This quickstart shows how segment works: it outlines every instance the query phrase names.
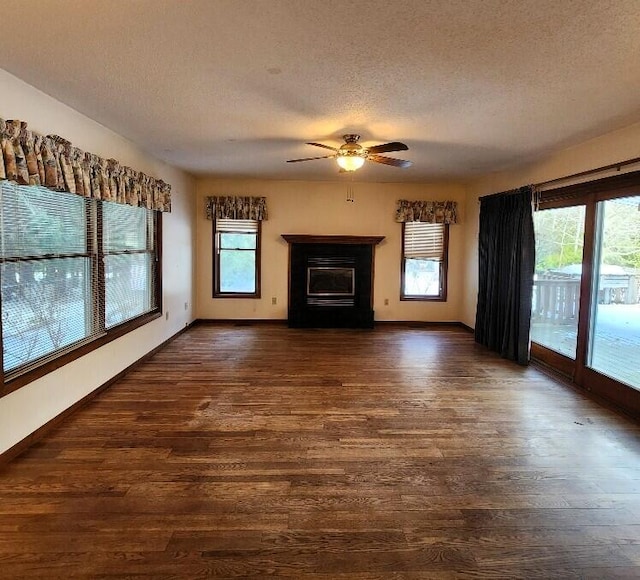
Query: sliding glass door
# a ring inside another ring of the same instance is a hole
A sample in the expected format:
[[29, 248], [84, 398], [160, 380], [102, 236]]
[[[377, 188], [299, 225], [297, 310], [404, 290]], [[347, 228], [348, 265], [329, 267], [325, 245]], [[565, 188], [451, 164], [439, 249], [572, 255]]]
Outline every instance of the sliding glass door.
[[585, 214], [585, 205], [548, 209], [534, 213], [534, 225], [536, 241], [536, 260], [532, 309], [531, 340], [545, 347], [572, 359], [576, 358], [581, 273], [582, 267]]
[[591, 312], [587, 365], [594, 370], [640, 390], [640, 195], [603, 201], [597, 204], [594, 255], [594, 265], [592, 275]]
[[534, 219], [536, 242], [536, 266], [532, 302], [531, 357], [540, 360], [572, 378], [576, 384], [607, 398], [633, 412], [640, 414], [640, 171], [619, 176], [542, 192]]

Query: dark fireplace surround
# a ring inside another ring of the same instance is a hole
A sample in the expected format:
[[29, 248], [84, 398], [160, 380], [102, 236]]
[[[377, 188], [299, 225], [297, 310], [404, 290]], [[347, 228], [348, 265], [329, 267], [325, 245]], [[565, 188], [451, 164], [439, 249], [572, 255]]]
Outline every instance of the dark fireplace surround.
[[372, 328], [374, 323], [373, 298], [373, 286], [375, 246], [383, 240], [384, 236], [326, 236], [281, 234], [289, 244], [289, 286], [288, 325], [293, 328], [323, 327], [328, 328]]

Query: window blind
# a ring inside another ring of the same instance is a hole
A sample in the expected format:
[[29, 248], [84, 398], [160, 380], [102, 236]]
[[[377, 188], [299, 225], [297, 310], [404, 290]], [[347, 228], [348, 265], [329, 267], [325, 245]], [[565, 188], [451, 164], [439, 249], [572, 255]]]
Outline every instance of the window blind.
[[80, 342], [93, 338], [102, 332], [95, 322], [95, 314], [98, 309], [96, 291], [97, 260], [95, 202], [69, 193], [52, 191], [43, 187], [25, 187], [3, 180], [0, 184], [0, 282], [2, 301], [3, 364], [4, 372], [9, 375], [17, 369], [26, 370], [36, 361], [42, 362]]
[[216, 219], [216, 231], [230, 233], [257, 233], [258, 229], [258, 220], [247, 220], [225, 219]]
[[442, 261], [444, 257], [444, 243], [445, 225], [420, 222], [404, 222], [404, 257], [410, 259], [428, 259]]

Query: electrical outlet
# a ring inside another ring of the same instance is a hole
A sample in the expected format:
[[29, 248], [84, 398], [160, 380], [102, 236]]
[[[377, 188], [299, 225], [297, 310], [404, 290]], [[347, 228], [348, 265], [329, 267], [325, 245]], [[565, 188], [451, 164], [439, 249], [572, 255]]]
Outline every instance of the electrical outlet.
[[165, 316], [165, 320], [169, 320], [169, 311], [166, 311]]
[[184, 305], [184, 309], [187, 310], [188, 310], [188, 302], [185, 302]]
[[277, 297], [272, 297], [272, 305], [277, 305]]
[[387, 306], [389, 305], [389, 300], [390, 299], [386, 298], [384, 300], [384, 305]]

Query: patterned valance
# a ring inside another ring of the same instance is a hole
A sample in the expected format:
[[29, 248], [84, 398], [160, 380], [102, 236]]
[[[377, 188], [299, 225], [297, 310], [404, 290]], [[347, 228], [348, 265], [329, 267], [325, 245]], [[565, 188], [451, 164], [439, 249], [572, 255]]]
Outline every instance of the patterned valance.
[[10, 180], [22, 185], [37, 185], [60, 191], [64, 191], [90, 198], [116, 202], [166, 212], [171, 211], [171, 185], [119, 164], [115, 159], [104, 159], [76, 148], [69, 142], [56, 135], [43, 136], [28, 130], [26, 121], [6, 120], [0, 118], [0, 180]]
[[207, 198], [206, 205], [206, 211], [207, 219], [211, 220], [215, 218], [220, 219], [255, 220], [260, 221], [268, 219], [266, 201], [266, 197], [236, 196], [213, 196]]
[[398, 200], [395, 222], [419, 222], [449, 224], [453, 224], [457, 223], [457, 202], [451, 201], [437, 202], [439, 201], [418, 201]]

